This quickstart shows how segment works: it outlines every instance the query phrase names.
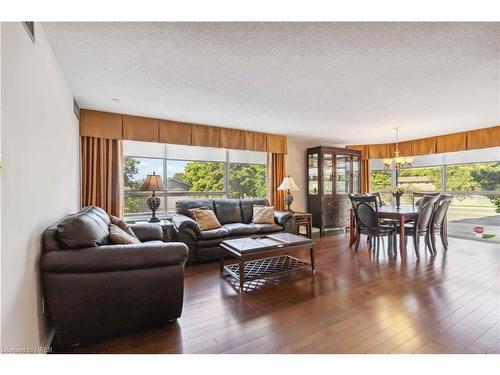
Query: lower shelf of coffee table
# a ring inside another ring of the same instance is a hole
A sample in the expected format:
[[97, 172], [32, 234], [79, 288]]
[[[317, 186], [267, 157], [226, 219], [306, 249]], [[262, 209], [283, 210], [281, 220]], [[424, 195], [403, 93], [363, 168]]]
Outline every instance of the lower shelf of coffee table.
[[[244, 274], [245, 282], [276, 275], [278, 274], [300, 269], [310, 267], [310, 264], [289, 255], [283, 255], [279, 256], [254, 260], [245, 263], [244, 270]], [[239, 264], [230, 264], [223, 267], [227, 274], [239, 280], [240, 275]]]

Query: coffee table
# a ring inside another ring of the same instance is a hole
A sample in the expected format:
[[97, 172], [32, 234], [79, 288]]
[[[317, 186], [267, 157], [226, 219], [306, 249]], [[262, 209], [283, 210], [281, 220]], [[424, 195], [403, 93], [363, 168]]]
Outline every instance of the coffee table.
[[[242, 290], [245, 282], [299, 269], [311, 267], [312, 274], [315, 274], [314, 247], [314, 243], [311, 239], [288, 233], [279, 233], [256, 237], [226, 240], [221, 243], [220, 248], [220, 272], [222, 277], [225, 273], [239, 281], [239, 289]], [[287, 254], [298, 250], [309, 250], [310, 256], [310, 264]], [[226, 255], [236, 258], [237, 262], [226, 265], [225, 262]]]

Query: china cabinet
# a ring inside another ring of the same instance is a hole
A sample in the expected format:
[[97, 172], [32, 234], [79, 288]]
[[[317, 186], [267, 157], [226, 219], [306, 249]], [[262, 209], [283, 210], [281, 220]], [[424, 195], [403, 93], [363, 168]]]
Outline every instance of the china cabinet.
[[325, 228], [345, 228], [349, 226], [349, 212], [350, 204], [348, 194], [352, 192], [360, 193], [360, 166], [361, 155], [359, 151], [333, 147], [318, 146], [307, 149], [307, 198], [308, 212], [312, 214], [312, 226], [320, 229], [321, 237]]

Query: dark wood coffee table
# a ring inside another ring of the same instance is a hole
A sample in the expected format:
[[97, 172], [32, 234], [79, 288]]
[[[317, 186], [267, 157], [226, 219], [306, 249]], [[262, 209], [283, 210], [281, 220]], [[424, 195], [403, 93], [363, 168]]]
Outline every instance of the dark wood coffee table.
[[[223, 241], [220, 247], [220, 272], [222, 277], [225, 271], [230, 276], [239, 280], [239, 289], [242, 290], [245, 282], [299, 269], [311, 267], [312, 273], [315, 274], [314, 247], [314, 243], [311, 239], [287, 233], [279, 233], [262, 236], [249, 238], [234, 239]], [[309, 250], [310, 256], [310, 264], [287, 254], [298, 250]], [[237, 263], [225, 264], [226, 254], [237, 259]]]

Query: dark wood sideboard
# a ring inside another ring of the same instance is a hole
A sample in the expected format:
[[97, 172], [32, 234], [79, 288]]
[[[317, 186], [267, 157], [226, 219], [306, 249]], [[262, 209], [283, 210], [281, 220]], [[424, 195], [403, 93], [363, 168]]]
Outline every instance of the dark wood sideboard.
[[350, 203], [348, 193], [360, 193], [360, 167], [361, 155], [360, 151], [334, 147], [319, 146], [307, 149], [306, 163], [307, 177], [307, 211], [312, 214], [312, 226], [320, 229], [321, 237], [325, 228], [339, 228], [346, 229], [349, 225], [349, 215]]

